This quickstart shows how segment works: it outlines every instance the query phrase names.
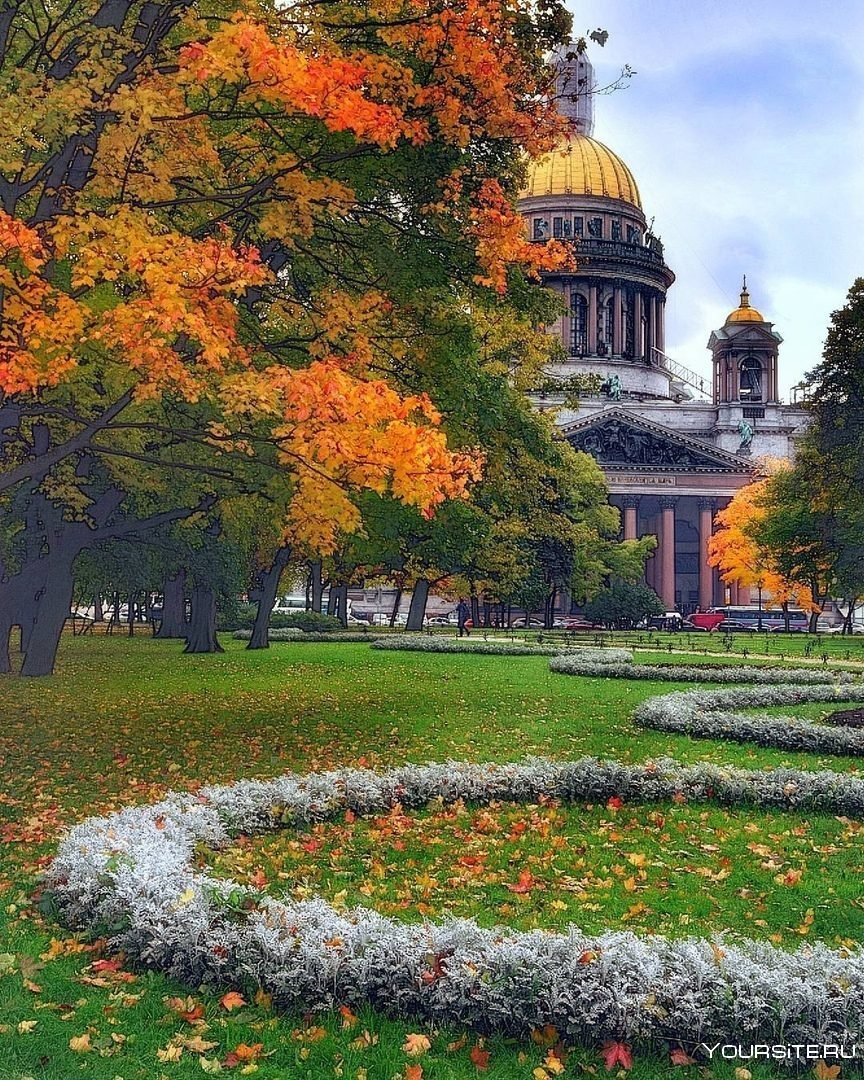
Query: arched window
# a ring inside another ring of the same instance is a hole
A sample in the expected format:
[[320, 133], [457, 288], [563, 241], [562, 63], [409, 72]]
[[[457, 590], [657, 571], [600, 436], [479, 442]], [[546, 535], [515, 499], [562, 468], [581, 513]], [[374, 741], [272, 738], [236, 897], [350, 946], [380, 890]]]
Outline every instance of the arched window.
[[756, 358], [751, 356], [743, 359], [739, 366], [739, 400], [757, 402], [763, 400], [763, 370], [761, 362]]
[[588, 307], [586, 298], [580, 294], [574, 293], [571, 299], [571, 351], [573, 355], [584, 355], [587, 351], [587, 315]]
[[614, 297], [610, 296], [607, 300], [604, 307], [603, 340], [604, 340], [609, 352], [612, 352], [614, 343], [615, 313]]

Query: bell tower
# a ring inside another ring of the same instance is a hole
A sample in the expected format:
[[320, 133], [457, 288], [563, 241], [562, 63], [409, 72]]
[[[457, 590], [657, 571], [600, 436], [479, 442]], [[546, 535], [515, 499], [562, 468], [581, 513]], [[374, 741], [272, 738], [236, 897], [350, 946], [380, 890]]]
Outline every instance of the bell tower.
[[758, 411], [767, 404], [775, 404], [779, 401], [778, 386], [778, 352], [782, 338], [758, 310], [751, 306], [745, 276], [743, 280], [739, 306], [730, 313], [721, 329], [712, 332], [708, 344], [713, 360], [713, 401], [715, 405], [734, 404]]

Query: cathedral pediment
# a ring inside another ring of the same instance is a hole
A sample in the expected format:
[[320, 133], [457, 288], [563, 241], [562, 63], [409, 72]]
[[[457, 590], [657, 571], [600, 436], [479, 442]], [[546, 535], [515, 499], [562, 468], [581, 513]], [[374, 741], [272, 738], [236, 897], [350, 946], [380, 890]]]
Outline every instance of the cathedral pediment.
[[622, 409], [610, 409], [562, 428], [562, 434], [574, 448], [590, 454], [606, 469], [644, 470], [648, 472], [743, 473], [751, 471], [752, 465], [747, 459], [724, 451], [700, 440], [680, 434]]

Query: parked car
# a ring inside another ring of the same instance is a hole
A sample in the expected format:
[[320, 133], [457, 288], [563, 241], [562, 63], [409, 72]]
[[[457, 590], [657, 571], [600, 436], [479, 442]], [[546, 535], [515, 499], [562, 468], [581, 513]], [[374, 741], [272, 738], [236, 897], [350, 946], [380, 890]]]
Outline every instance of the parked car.
[[735, 620], [724, 620], [715, 628], [722, 633], [755, 633], [759, 631], [757, 625]]
[[561, 629], [571, 631], [577, 631], [592, 630], [595, 628], [593, 623], [581, 619], [569, 618], [553, 620], [553, 629]]
[[511, 628], [528, 628], [543, 629], [544, 625], [543, 621], [539, 619], [533, 618], [528, 619], [524, 618], [520, 618], [512, 621]]
[[436, 617], [431, 617], [426, 620], [426, 625], [432, 627], [450, 627], [455, 624], [447, 617], [443, 616], [434, 616]]
[[677, 631], [682, 629], [683, 618], [679, 612], [675, 611], [668, 611], [663, 614], [649, 617], [647, 621], [648, 627], [652, 629], [671, 631]]

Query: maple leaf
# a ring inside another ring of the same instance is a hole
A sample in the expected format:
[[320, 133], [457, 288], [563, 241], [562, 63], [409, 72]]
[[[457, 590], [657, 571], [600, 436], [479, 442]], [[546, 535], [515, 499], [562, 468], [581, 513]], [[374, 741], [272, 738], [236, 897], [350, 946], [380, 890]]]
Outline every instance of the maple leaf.
[[607, 803], [607, 809], [614, 811], [622, 808], [624, 804], [623, 799], [619, 796], [611, 796]]
[[829, 1066], [823, 1061], [819, 1061], [814, 1068], [814, 1076], [819, 1080], [838, 1080], [841, 1074], [841, 1066], [837, 1065], [833, 1066]]
[[485, 1071], [489, 1068], [490, 1052], [479, 1044], [472, 1047], [469, 1054], [470, 1060], [478, 1071]]
[[409, 1033], [406, 1037], [402, 1047], [403, 1052], [409, 1055], [418, 1056], [427, 1052], [431, 1047], [431, 1042], [424, 1034]]
[[226, 1010], [230, 1012], [237, 1008], [244, 1006], [246, 1002], [242, 995], [238, 992], [234, 991], [228, 991], [220, 1000], [220, 1005]]
[[404, 1073], [405, 1080], [422, 1080], [423, 1076], [423, 1069], [422, 1065], [416, 1063], [407, 1066]]
[[167, 1046], [157, 1050], [156, 1055], [158, 1060], [163, 1063], [172, 1063], [180, 1060], [183, 1053], [183, 1047], [178, 1043], [171, 1043]]
[[68, 1046], [73, 1052], [80, 1053], [86, 1053], [93, 1049], [90, 1043], [90, 1033], [84, 1033], [84, 1034], [70, 1038]]
[[696, 1064], [696, 1061], [686, 1053], [686, 1051], [681, 1048], [677, 1048], [671, 1051], [670, 1056], [671, 1063], [676, 1066], [688, 1066]]
[[536, 1028], [531, 1030], [531, 1040], [540, 1047], [550, 1047], [555, 1045], [559, 1040], [559, 1034], [557, 1028], [551, 1024], [547, 1024], [542, 1028]]
[[606, 1070], [611, 1072], [617, 1065], [626, 1070], [632, 1069], [633, 1063], [630, 1045], [621, 1042], [609, 1040], [605, 1043], [600, 1053], [604, 1061]]
[[507, 884], [507, 889], [516, 894], [527, 894], [535, 887], [536, 883], [534, 876], [530, 870], [522, 870], [519, 875], [517, 884]]
[[222, 1064], [229, 1068], [236, 1067], [238, 1064], [254, 1062], [258, 1060], [263, 1049], [263, 1043], [248, 1044], [240, 1043], [231, 1050], [226, 1056]]

